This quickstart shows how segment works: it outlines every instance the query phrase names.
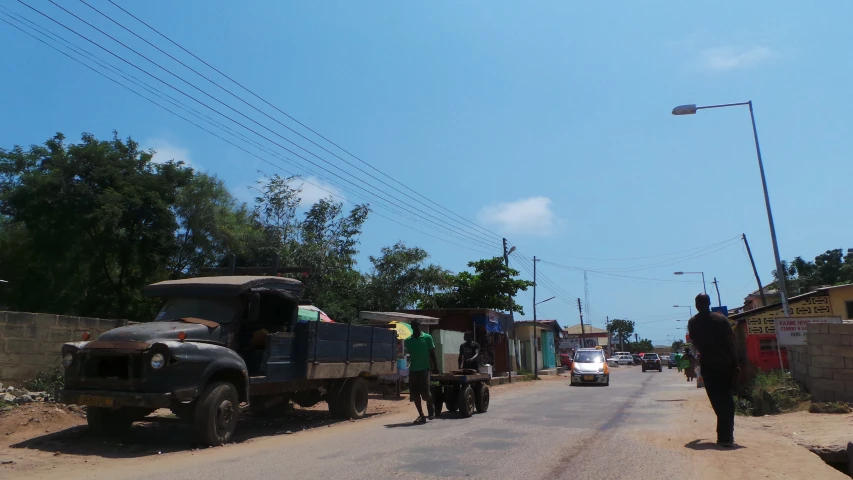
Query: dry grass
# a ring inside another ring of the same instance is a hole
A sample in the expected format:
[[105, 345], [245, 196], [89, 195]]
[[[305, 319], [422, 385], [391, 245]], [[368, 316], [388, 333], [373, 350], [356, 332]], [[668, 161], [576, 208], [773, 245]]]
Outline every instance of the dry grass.
[[847, 403], [839, 402], [812, 402], [809, 406], [808, 411], [811, 413], [836, 414], [844, 414], [851, 413], [851, 408]]

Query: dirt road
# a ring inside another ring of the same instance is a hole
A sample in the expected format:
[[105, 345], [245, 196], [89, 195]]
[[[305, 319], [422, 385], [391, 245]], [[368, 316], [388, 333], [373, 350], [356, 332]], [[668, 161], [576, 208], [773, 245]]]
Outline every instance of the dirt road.
[[[163, 425], [147, 437], [140, 451], [113, 458], [86, 456], [78, 452], [60, 454], [75, 461], [29, 468], [6, 469], [4, 478], [84, 479], [185, 479], [278, 478], [309, 479], [396, 478], [591, 479], [628, 477], [697, 479], [740, 478], [843, 479], [847, 477], [825, 465], [817, 457], [783, 437], [749, 427], [735, 431], [741, 449], [719, 451], [713, 443], [713, 418], [704, 393], [672, 371], [641, 373], [637, 367], [622, 367], [614, 372], [610, 387], [569, 387], [565, 379], [538, 382], [534, 385], [495, 392], [489, 412], [464, 420], [450, 413], [424, 426], [411, 426], [412, 412], [403, 404], [404, 412], [375, 416], [369, 419], [283, 435], [245, 439], [234, 445], [193, 451], [153, 450], [159, 446], [174, 446], [178, 428]], [[20, 445], [49, 457], [53, 453], [35, 446]]]

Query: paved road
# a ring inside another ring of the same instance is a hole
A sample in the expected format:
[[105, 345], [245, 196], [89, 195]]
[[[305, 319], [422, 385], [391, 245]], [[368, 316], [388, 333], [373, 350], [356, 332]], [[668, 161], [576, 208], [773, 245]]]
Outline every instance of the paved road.
[[581, 479], [620, 478], [626, 471], [643, 472], [644, 478], [676, 478], [689, 469], [688, 456], [658, 449], [642, 439], [648, 436], [660, 436], [679, 419], [678, 394], [692, 388], [674, 371], [641, 373], [638, 367], [622, 367], [614, 370], [610, 387], [569, 387], [566, 380], [550, 380], [494, 395], [488, 413], [464, 419], [448, 414], [424, 426], [410, 426], [413, 414], [396, 414], [288, 436], [282, 436], [221, 448], [155, 458], [139, 464], [137, 468], [99, 469], [79, 478], [190, 480], [293, 478], [326, 480], [364, 478], [375, 480], [406, 478]]

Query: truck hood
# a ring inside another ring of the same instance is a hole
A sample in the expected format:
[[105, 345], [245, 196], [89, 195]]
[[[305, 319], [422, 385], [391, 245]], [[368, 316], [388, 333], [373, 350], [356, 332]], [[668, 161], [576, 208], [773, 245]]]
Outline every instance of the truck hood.
[[124, 341], [154, 343], [160, 341], [177, 341], [179, 332], [184, 332], [186, 336], [185, 341], [189, 342], [196, 341], [222, 343], [221, 326], [210, 327], [206, 325], [179, 321], [171, 321], [167, 322], [157, 322], [143, 323], [121, 327], [105, 332], [98, 337], [98, 341]]

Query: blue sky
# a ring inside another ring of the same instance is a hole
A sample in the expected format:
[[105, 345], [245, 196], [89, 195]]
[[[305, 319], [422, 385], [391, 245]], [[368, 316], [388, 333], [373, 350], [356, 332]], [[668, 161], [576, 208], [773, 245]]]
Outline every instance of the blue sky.
[[[842, 196], [853, 175], [849, 113], [853, 109], [850, 23], [853, 3], [838, 0], [809, 4], [773, 1], [723, 2], [699, 6], [691, 2], [422, 2], [238, 2], [201, 0], [132, 2], [115, 1], [278, 107], [406, 186], [493, 233], [467, 231], [500, 255], [500, 236], [506, 236], [525, 258], [542, 257], [539, 299], [559, 296], [539, 307], [539, 318], [557, 318], [561, 324], [577, 324], [576, 298], [584, 296], [583, 269], [588, 269], [590, 310], [585, 318], [601, 328], [606, 316], [636, 320], [639, 333], [659, 343], [683, 334], [682, 310], [702, 288], [697, 277], [672, 275], [673, 270], [702, 271], [719, 280], [723, 303], [734, 307], [756, 286], [742, 246], [734, 239], [746, 232], [763, 280], [770, 281], [773, 259], [748, 114], [744, 107], [703, 111], [694, 116], [673, 117], [671, 107], [686, 103], [710, 104], [753, 100], [782, 256], [810, 258], [830, 248], [848, 248], [853, 228]], [[256, 172], [283, 173], [166, 112], [1, 22], [0, 57], [6, 72], [0, 79], [0, 147], [40, 143], [59, 131], [76, 140], [83, 131], [107, 138], [113, 129], [159, 151], [159, 157], [183, 159], [226, 180], [240, 198], [251, 198], [248, 188], [260, 175]], [[468, 238], [451, 238], [417, 211], [402, 219], [395, 210], [373, 203], [377, 212], [463, 246], [452, 245], [376, 215], [368, 221], [362, 240], [362, 259], [399, 240], [428, 249], [434, 261], [454, 271], [485, 255], [485, 246]], [[204, 81], [80, 3], [69, 0], [61, 4], [274, 132], [258, 129], [284, 145], [281, 135], [365, 180], [376, 183]], [[87, 1], [274, 117], [376, 176], [380, 175], [322, 141], [159, 38], [105, 0]], [[163, 79], [169, 76], [44, 0], [27, 2]], [[14, 1], [2, 4], [154, 84], [152, 80]], [[328, 184], [337, 178], [285, 167], [350, 200], [359, 201], [356, 179], [342, 191]], [[530, 266], [514, 255], [512, 263], [527, 276]], [[532, 316], [530, 297], [521, 295], [528, 319]], [[280, 159], [247, 147], [275, 164]], [[415, 203], [390, 189], [384, 194]], [[306, 195], [326, 194], [308, 185]]]

